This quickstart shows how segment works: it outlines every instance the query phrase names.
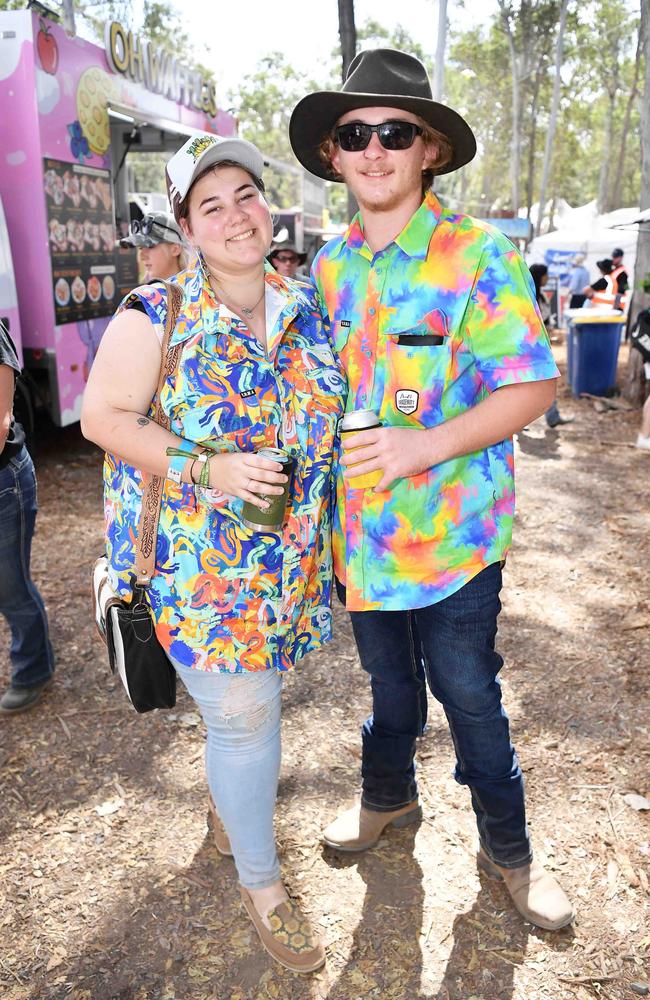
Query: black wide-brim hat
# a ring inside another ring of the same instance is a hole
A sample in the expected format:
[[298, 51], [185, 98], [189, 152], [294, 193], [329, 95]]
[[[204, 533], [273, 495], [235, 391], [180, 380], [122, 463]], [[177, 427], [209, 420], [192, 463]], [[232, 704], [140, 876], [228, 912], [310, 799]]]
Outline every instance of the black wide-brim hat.
[[359, 52], [350, 64], [347, 77], [341, 91], [323, 91], [308, 95], [299, 102], [292, 113], [289, 129], [291, 145], [298, 160], [310, 172], [326, 180], [341, 181], [340, 177], [322, 161], [318, 151], [322, 141], [332, 130], [339, 118], [347, 112], [366, 107], [392, 107], [410, 112], [447, 137], [453, 148], [452, 160], [435, 172], [441, 174], [453, 172], [472, 160], [476, 153], [476, 142], [473, 132], [463, 117], [451, 108], [433, 100], [430, 82], [423, 64], [416, 58], [401, 51], [390, 49], [376, 49]]
[[301, 265], [305, 263], [307, 257], [307, 253], [298, 251], [294, 243], [284, 243], [274, 244], [266, 257], [272, 264], [274, 256], [275, 256], [281, 252], [291, 252], [298, 260], [298, 265]]

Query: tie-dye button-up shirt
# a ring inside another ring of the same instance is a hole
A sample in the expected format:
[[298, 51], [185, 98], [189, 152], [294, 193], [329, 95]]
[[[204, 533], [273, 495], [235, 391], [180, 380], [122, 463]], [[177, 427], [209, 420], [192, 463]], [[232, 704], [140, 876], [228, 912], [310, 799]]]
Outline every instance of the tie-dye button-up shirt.
[[[529, 271], [512, 243], [492, 226], [445, 209], [431, 191], [400, 234], [382, 251], [372, 254], [357, 215], [345, 235], [326, 244], [313, 263], [312, 275], [331, 325], [334, 344], [350, 383], [346, 411], [370, 407], [386, 426], [431, 428], [469, 409], [503, 385], [556, 378], [558, 373], [538, 309]], [[503, 558], [511, 541], [515, 497], [512, 439], [440, 464], [417, 476], [398, 480], [389, 491], [379, 493], [350, 487], [338, 470], [334, 535], [334, 569], [347, 591], [347, 607], [352, 610], [406, 610], [431, 605], [455, 592], [486, 566]]]
[[[267, 353], [242, 322], [218, 304], [200, 269], [183, 272], [174, 279], [184, 291], [184, 303], [170, 343], [182, 345], [179, 365], [161, 391], [161, 405], [170, 418], [172, 431], [186, 440], [224, 452], [257, 451], [264, 447], [281, 447], [296, 457], [288, 507], [282, 532], [253, 532], [242, 523], [242, 501], [217, 494], [212, 504], [196, 498], [193, 486], [165, 480], [157, 541], [156, 566], [149, 593], [159, 641], [183, 665], [205, 670], [231, 672], [285, 669], [330, 638], [332, 463], [337, 424], [342, 411], [345, 386], [311, 287], [280, 277], [270, 268], [266, 275]], [[107, 456], [104, 469], [107, 548], [115, 585], [121, 594], [127, 594], [141, 504], [141, 473], [114, 456]], [[120, 310], [140, 302], [161, 340], [166, 314], [166, 293], [162, 284], [138, 287], [123, 301]]]

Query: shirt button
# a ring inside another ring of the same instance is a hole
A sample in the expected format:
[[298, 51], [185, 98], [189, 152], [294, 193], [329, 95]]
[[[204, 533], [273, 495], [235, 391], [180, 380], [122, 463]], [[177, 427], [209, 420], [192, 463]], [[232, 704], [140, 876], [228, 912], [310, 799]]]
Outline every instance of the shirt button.
[[372, 307], [368, 310], [370, 316], [371, 315], [375, 315], [376, 310], [374, 309], [376, 308]]
[[358, 516], [355, 514], [354, 513], [351, 517], [351, 520], [356, 522], [358, 520]]

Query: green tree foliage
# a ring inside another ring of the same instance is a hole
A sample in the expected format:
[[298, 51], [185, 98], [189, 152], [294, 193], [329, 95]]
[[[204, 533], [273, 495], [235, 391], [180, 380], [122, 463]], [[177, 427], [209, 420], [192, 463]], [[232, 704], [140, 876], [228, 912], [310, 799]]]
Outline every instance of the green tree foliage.
[[[641, 159], [640, 120], [645, 64], [641, 57], [637, 62], [638, 10], [631, 0], [571, 0], [566, 28], [559, 113], [547, 198], [577, 205], [597, 198], [600, 185], [605, 208], [639, 204]], [[456, 0], [449, 8], [450, 31], [445, 70], [445, 100], [465, 116], [476, 133], [479, 152], [474, 162], [456, 173], [439, 177], [435, 189], [452, 204], [481, 216], [511, 207], [512, 115], [511, 52], [502, 9], [481, 26], [459, 27], [468, 20], [459, 16], [462, 0]], [[528, 50], [528, 63], [521, 79], [520, 204], [529, 208], [538, 198], [551, 104], [559, 0], [504, 0], [515, 48]], [[230, 95], [220, 96], [220, 106], [232, 107], [239, 121], [240, 134], [256, 143], [271, 160], [296, 167], [288, 139], [288, 123], [294, 103], [311, 90], [340, 88], [341, 53], [338, 45], [327, 64], [314, 66], [310, 81], [299, 73], [284, 53], [269, 53]], [[99, 41], [106, 21], [114, 18], [207, 74], [214, 61], [206, 49], [197, 53], [195, 41], [188, 38], [179, 8], [162, 0], [145, 0], [139, 23], [133, 25], [134, 5], [128, 0], [81, 0], [76, 6], [77, 21]], [[357, 27], [357, 48], [394, 47], [410, 52], [423, 60], [432, 78], [436, 28], [430, 4], [417, 41], [399, 26], [391, 31], [373, 17]], [[300, 202], [299, 175], [271, 166], [268, 172], [270, 199], [275, 206], [285, 208]], [[329, 188], [330, 211], [333, 221], [346, 220], [345, 189], [334, 183]], [[153, 156], [147, 156], [137, 174], [140, 189], [154, 183], [152, 171], [163, 175]], [[21, 7], [24, 0], [0, 0], [0, 10]]]
[[[627, 103], [634, 84], [638, 22], [623, 0], [583, 0], [571, 4], [567, 23], [558, 126], [555, 139], [548, 199], [578, 205], [596, 199], [606, 140], [608, 114], [613, 105], [613, 117], [606, 172], [608, 198], [611, 194], [620, 154]], [[496, 213], [511, 205], [509, 173], [511, 163], [512, 97], [508, 43], [497, 15], [486, 26], [453, 32], [446, 70], [448, 102], [469, 120], [477, 136], [479, 154], [473, 164], [439, 182], [440, 189], [463, 203], [466, 210]], [[537, 199], [551, 103], [554, 43], [557, 30], [550, 5], [538, 10], [539, 23], [528, 28], [538, 34], [535, 43], [536, 56], [522, 82], [522, 140], [520, 172], [521, 204], [525, 207]], [[606, 209], [638, 204], [640, 177], [639, 127], [640, 97], [632, 95], [618, 204], [606, 203]]]
[[[239, 122], [240, 135], [257, 145], [266, 156], [293, 169], [298, 166], [290, 147], [288, 129], [291, 112], [297, 101], [311, 89], [293, 67], [283, 53], [273, 52], [263, 58], [253, 74], [243, 79], [239, 88], [228, 96]], [[300, 197], [300, 177], [289, 170], [285, 171], [272, 164], [266, 173], [268, 197], [275, 208], [288, 208], [298, 204]]]

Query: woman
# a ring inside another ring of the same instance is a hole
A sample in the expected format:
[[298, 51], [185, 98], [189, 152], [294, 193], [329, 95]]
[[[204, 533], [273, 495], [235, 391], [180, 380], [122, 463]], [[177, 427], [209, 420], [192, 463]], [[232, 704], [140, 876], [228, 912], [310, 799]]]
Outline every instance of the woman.
[[[219, 821], [214, 834], [220, 851], [234, 854], [244, 905], [265, 947], [281, 964], [302, 973], [323, 965], [324, 949], [281, 883], [273, 832], [273, 817], [280, 759], [280, 698], [283, 672], [330, 637], [330, 474], [337, 422], [343, 408], [344, 385], [311, 290], [278, 275], [265, 262], [272, 236], [272, 221], [263, 193], [263, 156], [248, 141], [206, 135], [193, 136], [169, 162], [166, 176], [174, 215], [198, 256], [198, 265], [175, 277], [183, 292], [183, 305], [172, 337], [182, 347], [178, 368], [161, 393], [161, 405], [171, 418], [171, 434], [147, 418], [158, 377], [166, 300], [164, 285], [140, 287], [126, 297], [103, 339], [88, 383], [82, 420], [84, 433], [108, 451], [105, 474], [108, 553], [118, 588], [127, 594], [142, 471], [166, 476], [159, 527], [156, 570], [150, 590], [157, 635], [208, 726], [205, 770]], [[265, 495], [281, 494], [286, 478], [280, 464], [255, 453], [267, 446], [284, 448], [296, 459], [283, 531], [252, 531], [241, 521], [244, 500], [265, 510]], [[196, 489], [203, 448], [207, 457], [209, 493]], [[191, 455], [168, 458], [168, 447]]]
[[183, 235], [174, 217], [167, 212], [153, 212], [146, 215], [141, 219], [132, 221], [130, 235], [120, 240], [121, 247], [137, 247], [138, 257], [142, 270], [142, 282], [149, 282], [155, 279], [169, 279], [189, 265], [189, 254], [184, 244]]
[[[548, 267], [544, 264], [539, 263], [530, 265], [529, 269], [532, 276], [535, 288], [535, 297], [545, 326], [550, 319], [552, 314], [550, 305], [542, 290], [548, 281]], [[560, 412], [555, 400], [545, 414], [547, 425], [551, 428], [572, 422], [573, 417], [563, 417]]]

